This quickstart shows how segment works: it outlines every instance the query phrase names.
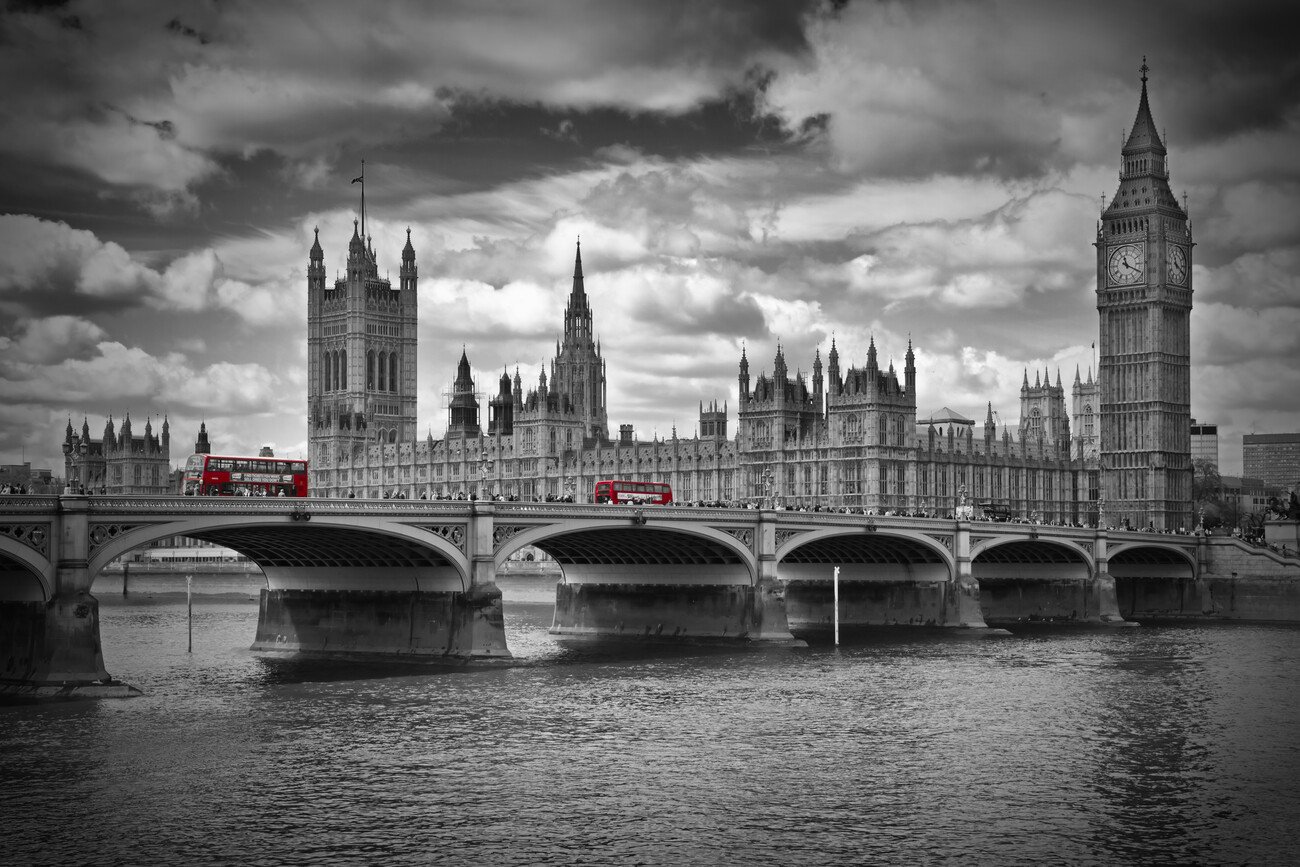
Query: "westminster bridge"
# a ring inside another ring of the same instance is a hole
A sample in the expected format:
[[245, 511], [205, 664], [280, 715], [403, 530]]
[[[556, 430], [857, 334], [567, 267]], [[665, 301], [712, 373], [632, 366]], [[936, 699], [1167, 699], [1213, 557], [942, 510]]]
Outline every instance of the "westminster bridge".
[[[561, 567], [552, 632], [560, 636], [656, 640], [737, 640], [771, 642], [826, 639], [833, 628], [833, 582], [838, 581], [840, 631], [897, 626], [947, 627], [974, 631], [1025, 622], [1127, 623], [1126, 616], [1251, 616], [1281, 606], [1300, 615], [1300, 559], [1226, 537], [1160, 534], [1034, 524], [781, 510], [502, 502], [61, 495], [0, 497], [0, 681], [34, 685], [109, 682], [100, 646], [97, 602], [90, 592], [94, 578], [107, 564], [134, 549], [177, 535], [208, 541], [246, 554], [266, 575], [253, 649], [269, 651], [393, 654], [422, 657], [509, 658], [496, 573], [514, 552], [531, 545], [549, 554]], [[1238, 584], [1238, 574], [1260, 577], [1267, 591]]]

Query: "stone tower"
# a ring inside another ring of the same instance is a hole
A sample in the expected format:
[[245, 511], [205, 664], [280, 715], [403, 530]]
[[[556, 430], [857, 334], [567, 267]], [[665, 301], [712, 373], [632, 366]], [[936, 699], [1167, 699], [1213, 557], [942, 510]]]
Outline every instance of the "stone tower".
[[318, 232], [310, 252], [308, 272], [308, 430], [311, 462], [327, 465], [362, 445], [416, 441], [417, 268], [409, 229], [402, 254], [399, 285], [395, 290], [388, 279], [380, 277], [373, 247], [354, 222], [354, 233], [349, 243], [346, 274], [329, 287]]
[[1056, 384], [1051, 384], [1050, 373], [1045, 372], [1041, 377], [1036, 373], [1034, 385], [1030, 387], [1026, 370], [1020, 394], [1020, 436], [1022, 443], [1031, 448], [1041, 447], [1043, 454], [1058, 457], [1068, 457], [1071, 445], [1069, 417], [1066, 409], [1064, 392], [1058, 368]]
[[447, 437], [481, 437], [479, 414], [480, 407], [466, 351], [463, 349], [461, 358], [458, 364], [457, 373], [451, 392], [448, 396], [448, 412]]
[[583, 419], [583, 437], [599, 442], [608, 442], [608, 421], [606, 405], [606, 371], [598, 343], [593, 338], [592, 312], [585, 290], [579, 242], [576, 252], [572, 287], [564, 318], [564, 336], [554, 362], [551, 388], [571, 398], [573, 410]]
[[1109, 524], [1175, 529], [1192, 526], [1190, 436], [1190, 315], [1192, 304], [1191, 254], [1193, 245], [1188, 217], [1170, 190], [1166, 148], [1160, 139], [1148, 104], [1146, 63], [1144, 59], [1140, 100], [1134, 125], [1123, 148], [1118, 190], [1099, 221], [1097, 237], [1097, 303], [1100, 319], [1100, 458], [1105, 517]]

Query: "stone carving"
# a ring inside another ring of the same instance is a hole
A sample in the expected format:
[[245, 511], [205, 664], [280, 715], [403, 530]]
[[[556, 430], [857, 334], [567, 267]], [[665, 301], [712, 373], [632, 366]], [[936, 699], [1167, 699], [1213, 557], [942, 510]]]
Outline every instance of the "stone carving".
[[950, 534], [926, 534], [926, 535], [942, 544], [950, 553], [953, 548], [953, 536]]
[[89, 530], [90, 544], [90, 550], [93, 551], [105, 543], [125, 533], [135, 529], [138, 525], [110, 523], [108, 524], [97, 524], [91, 525]]
[[1079, 545], [1089, 557], [1094, 557], [1094, 545], [1090, 542], [1080, 542]]
[[422, 528], [440, 536], [448, 541], [463, 553], [465, 549], [465, 526], [459, 524], [455, 525], [429, 525]]
[[970, 544], [972, 549], [979, 545], [989, 541], [995, 537], [983, 535], [977, 536], [973, 534], [970, 538]]
[[11, 524], [9, 525], [0, 525], [0, 534], [8, 536], [32, 548], [44, 556], [48, 556], [49, 525], [43, 524]]
[[752, 548], [753, 544], [753, 532], [751, 528], [730, 528], [724, 527], [719, 529], [735, 538], [747, 548]]
[[775, 545], [778, 550], [784, 546], [786, 542], [795, 537], [803, 534], [807, 531], [797, 530], [779, 529], [775, 531]]
[[493, 534], [493, 539], [494, 551], [500, 548], [509, 539], [520, 532], [529, 529], [527, 526], [509, 525], [499, 525], [494, 527]]

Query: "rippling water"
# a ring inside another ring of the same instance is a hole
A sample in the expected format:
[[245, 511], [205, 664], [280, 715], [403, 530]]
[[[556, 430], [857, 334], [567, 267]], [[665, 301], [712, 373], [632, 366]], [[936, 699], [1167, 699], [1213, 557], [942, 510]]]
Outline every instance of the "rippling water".
[[108, 670], [148, 694], [133, 700], [0, 708], [0, 861], [19, 863], [462, 864], [1039, 864], [1299, 864], [1300, 627], [1239, 624], [1041, 631], [986, 639], [902, 632], [843, 648], [564, 648], [548, 636], [553, 586], [533, 579], [504, 579], [507, 632], [516, 664], [481, 668], [405, 668], [384, 677], [365, 667], [268, 659], [249, 652], [257, 618], [256, 585], [230, 577], [196, 587], [193, 654], [186, 653], [186, 602], [156, 579], [132, 579], [132, 597], [122, 601], [119, 585], [97, 587]]

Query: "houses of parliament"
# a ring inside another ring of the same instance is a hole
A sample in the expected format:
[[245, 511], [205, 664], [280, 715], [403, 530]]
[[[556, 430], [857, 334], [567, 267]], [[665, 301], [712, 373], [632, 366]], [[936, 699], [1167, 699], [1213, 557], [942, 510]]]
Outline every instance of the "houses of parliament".
[[1191, 232], [1187, 214], [1170, 191], [1165, 149], [1150, 113], [1145, 62], [1137, 116], [1121, 153], [1119, 184], [1091, 239], [1096, 249], [1099, 369], [1074, 373], [1069, 406], [1059, 371], [1024, 373], [1017, 430], [997, 425], [991, 399], [981, 423], [946, 409], [918, 418], [916, 365], [910, 340], [902, 369], [881, 366], [873, 339], [861, 364], [848, 364], [833, 340], [824, 365], [819, 350], [812, 360], [811, 381], [791, 373], [779, 345], [769, 371], [753, 372], [745, 349], [738, 360], [736, 430], [729, 431], [729, 400], [701, 404], [696, 435], [638, 440], [626, 423], [611, 435], [606, 401], [608, 368], [595, 334], [578, 246], [560, 342], [553, 358], [526, 387], [519, 371], [505, 372], [480, 402], [467, 351], [462, 351], [448, 403], [444, 437], [419, 437], [416, 414], [418, 269], [409, 229], [396, 287], [380, 276], [372, 243], [354, 224], [345, 275], [328, 284], [319, 233], [310, 249], [308, 269], [309, 449], [312, 495], [332, 497], [587, 499], [599, 479], [668, 481], [677, 500], [952, 514], [960, 503], [995, 502], [1020, 515], [1045, 521], [1092, 522], [1169, 529], [1191, 526], [1190, 389]]

